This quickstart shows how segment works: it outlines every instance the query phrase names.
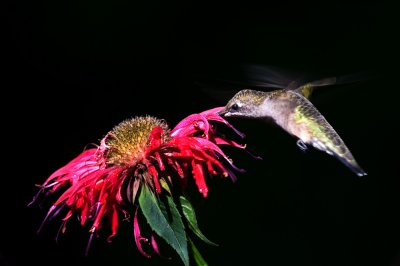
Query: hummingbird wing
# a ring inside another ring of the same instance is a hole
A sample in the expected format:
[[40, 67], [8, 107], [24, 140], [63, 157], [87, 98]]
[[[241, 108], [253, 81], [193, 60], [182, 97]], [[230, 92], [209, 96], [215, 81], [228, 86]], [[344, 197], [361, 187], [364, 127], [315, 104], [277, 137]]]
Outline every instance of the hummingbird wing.
[[319, 80], [311, 82], [306, 83], [295, 89], [293, 90], [307, 98], [310, 98], [311, 95], [314, 89], [314, 88], [319, 87], [333, 85], [337, 83], [337, 78], [335, 77], [329, 77], [331, 78], [326, 78]]
[[269, 66], [257, 65], [245, 65], [240, 68], [243, 70], [246, 80], [250, 85], [258, 87], [273, 88], [279, 88], [293, 90], [299, 89], [302, 87], [308, 86], [316, 88], [319, 87], [324, 87], [328, 86], [349, 84], [367, 80], [374, 76], [371, 72], [362, 72], [349, 74], [329, 75], [325, 73], [316, 74], [311, 71], [305, 73], [298, 71]]
[[216, 76], [209, 78], [217, 85], [223, 85], [232, 86], [237, 89], [239, 88], [263, 88], [264, 90], [283, 89], [289, 86], [297, 86], [295, 85], [304, 83], [302, 75], [293, 71], [285, 70], [277, 67], [256, 65], [240, 65], [238, 66], [220, 67], [224, 70], [219, 73], [213, 74]]
[[278, 89], [297, 89], [300, 85], [305, 83], [301, 74], [293, 71], [285, 70], [282, 68], [270, 66], [252, 65], [241, 65], [231, 66], [222, 66], [218, 68], [223, 70], [214, 74], [205, 79], [199, 80], [194, 83], [199, 86], [200, 90], [209, 97], [215, 100], [220, 104], [226, 104], [239, 90], [246, 89], [254, 89], [262, 91], [270, 91]]
[[326, 78], [326, 74], [314, 75], [301, 73], [296, 71], [273, 66], [258, 65], [252, 64], [226, 67], [219, 67], [224, 70], [224, 74], [218, 75], [210, 80], [196, 83], [204, 93], [221, 103], [225, 103], [238, 91], [244, 89], [254, 89], [264, 91], [270, 91], [278, 89], [283, 89], [294, 90], [308, 99], [316, 88], [341, 85], [354, 83], [367, 80], [373, 76], [369, 73], [364, 72], [355, 74], [334, 76]]

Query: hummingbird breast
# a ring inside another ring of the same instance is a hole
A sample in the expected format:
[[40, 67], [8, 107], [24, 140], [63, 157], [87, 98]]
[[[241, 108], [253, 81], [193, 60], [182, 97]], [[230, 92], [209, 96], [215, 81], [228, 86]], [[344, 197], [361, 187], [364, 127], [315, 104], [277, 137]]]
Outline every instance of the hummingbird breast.
[[308, 103], [302, 101], [301, 96], [288, 90], [280, 90], [272, 92], [270, 97], [266, 101], [263, 108], [262, 113], [274, 120], [274, 122], [290, 134], [298, 138], [307, 143], [311, 140], [311, 136], [308, 124], [303, 121], [299, 121], [297, 117], [301, 111], [304, 116], [309, 115], [313, 117], [316, 115], [312, 113], [310, 108], [307, 108], [307, 110], [298, 110], [302, 106], [306, 106]]

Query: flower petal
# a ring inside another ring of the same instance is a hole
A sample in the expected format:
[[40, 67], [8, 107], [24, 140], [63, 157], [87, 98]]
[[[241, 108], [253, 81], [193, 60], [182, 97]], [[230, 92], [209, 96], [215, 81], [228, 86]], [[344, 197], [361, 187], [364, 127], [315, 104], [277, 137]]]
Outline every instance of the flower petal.
[[[202, 115], [198, 114], [193, 114], [185, 118], [177, 124], [171, 132], [171, 136], [174, 137], [192, 136], [195, 133], [200, 131], [204, 131], [205, 134], [208, 134], [208, 130], [209, 126], [207, 119]], [[197, 122], [201, 122], [201, 124], [199, 123]]]
[[134, 237], [136, 245], [140, 253], [144, 256], [148, 258], [151, 258], [151, 255], [145, 252], [142, 246], [142, 241], [146, 243], [148, 243], [148, 239], [141, 236], [140, 231], [140, 229], [138, 221], [138, 207], [135, 212], [134, 219]]
[[205, 179], [204, 175], [203, 166], [199, 163], [194, 160], [192, 162], [192, 171], [195, 181], [200, 193], [202, 193], [204, 197], [207, 197], [208, 189]]
[[229, 127], [234, 130], [234, 132], [240, 136], [242, 138], [246, 137], [245, 136], [245, 134], [241, 132], [234, 127], [227, 121], [223, 118], [217, 114], [217, 113], [225, 108], [226, 107], [216, 107], [202, 112], [199, 114], [202, 114], [207, 120], [211, 120], [221, 122], [228, 126]]
[[113, 238], [116, 234], [118, 229], [119, 221], [118, 216], [118, 212], [115, 206], [112, 207], [112, 212], [110, 220], [111, 220], [111, 230], [112, 232], [110, 236], [108, 236], [107, 241], [110, 242], [111, 242], [112, 236]]

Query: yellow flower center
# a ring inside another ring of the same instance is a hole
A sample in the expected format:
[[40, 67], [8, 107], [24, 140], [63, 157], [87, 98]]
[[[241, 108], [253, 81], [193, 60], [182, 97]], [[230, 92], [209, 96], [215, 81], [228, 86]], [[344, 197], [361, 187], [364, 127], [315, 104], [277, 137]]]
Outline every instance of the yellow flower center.
[[129, 165], [131, 166], [137, 164], [143, 157], [149, 145], [149, 140], [150, 134], [155, 127], [160, 126], [163, 130], [161, 138], [161, 144], [169, 140], [170, 140], [170, 131], [165, 121], [149, 116], [145, 116], [143, 117], [137, 117], [126, 120], [117, 125], [113, 129], [108, 135], [105, 142], [107, 146], [107, 163], [115, 165]]

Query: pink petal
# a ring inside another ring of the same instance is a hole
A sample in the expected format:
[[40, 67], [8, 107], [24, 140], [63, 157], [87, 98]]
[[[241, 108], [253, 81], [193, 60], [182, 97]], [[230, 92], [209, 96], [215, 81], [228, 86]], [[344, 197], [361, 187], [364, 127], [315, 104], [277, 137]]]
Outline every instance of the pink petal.
[[96, 162], [95, 154], [96, 154], [97, 149], [89, 149], [80, 154], [80, 155], [71, 161], [63, 167], [54, 172], [44, 183], [44, 187], [50, 180], [52, 180], [58, 176], [61, 176], [71, 172], [71, 168], [72, 169], [79, 167], [82, 167], [90, 165]]
[[193, 159], [192, 164], [192, 171], [197, 187], [198, 185], [199, 192], [203, 194], [204, 197], [207, 197], [208, 189], [208, 188], [205, 181], [203, 168], [201, 164], [200, 163], [196, 163]]
[[154, 232], [151, 236], [151, 243], [152, 247], [157, 254], [160, 255], [159, 248], [157, 243], [155, 239], [155, 235]]
[[217, 114], [220, 111], [224, 109], [224, 107], [217, 107], [201, 112], [201, 113], [207, 120], [211, 120], [221, 122], [223, 123], [235, 131], [236, 134], [243, 138], [245, 137], [245, 134], [239, 131], [223, 118]]
[[158, 173], [154, 165], [150, 164], [151, 163], [146, 163], [147, 168], [149, 173], [153, 178], [153, 180], [157, 193], [161, 193], [161, 187], [159, 182]]
[[159, 167], [161, 171], [164, 171], [165, 169], [165, 167], [159, 152], [155, 152], [155, 156]]
[[146, 244], [148, 241], [148, 239], [141, 236], [140, 231], [138, 220], [138, 209], [137, 207], [134, 217], [134, 236], [136, 245], [140, 253], [144, 256], [148, 258], [151, 258], [151, 255], [145, 252], [143, 249], [141, 241], [144, 241]]
[[203, 116], [199, 114], [193, 114], [185, 118], [175, 126], [175, 127], [171, 132], [171, 136], [173, 137], [177, 137], [190, 136], [202, 129], [194, 125], [199, 121], [203, 123], [202, 127], [203, 127], [205, 133], [208, 134], [208, 123], [207, 119]]
[[150, 145], [148, 149], [149, 150], [153, 150], [161, 145], [162, 140], [162, 136], [163, 130], [161, 126], [155, 126], [150, 133], [149, 140]]
[[111, 242], [112, 237], [114, 237], [116, 235], [118, 227], [119, 222], [117, 209], [116, 208], [114, 205], [112, 209], [111, 225], [111, 229], [112, 233], [107, 239], [108, 242]]

